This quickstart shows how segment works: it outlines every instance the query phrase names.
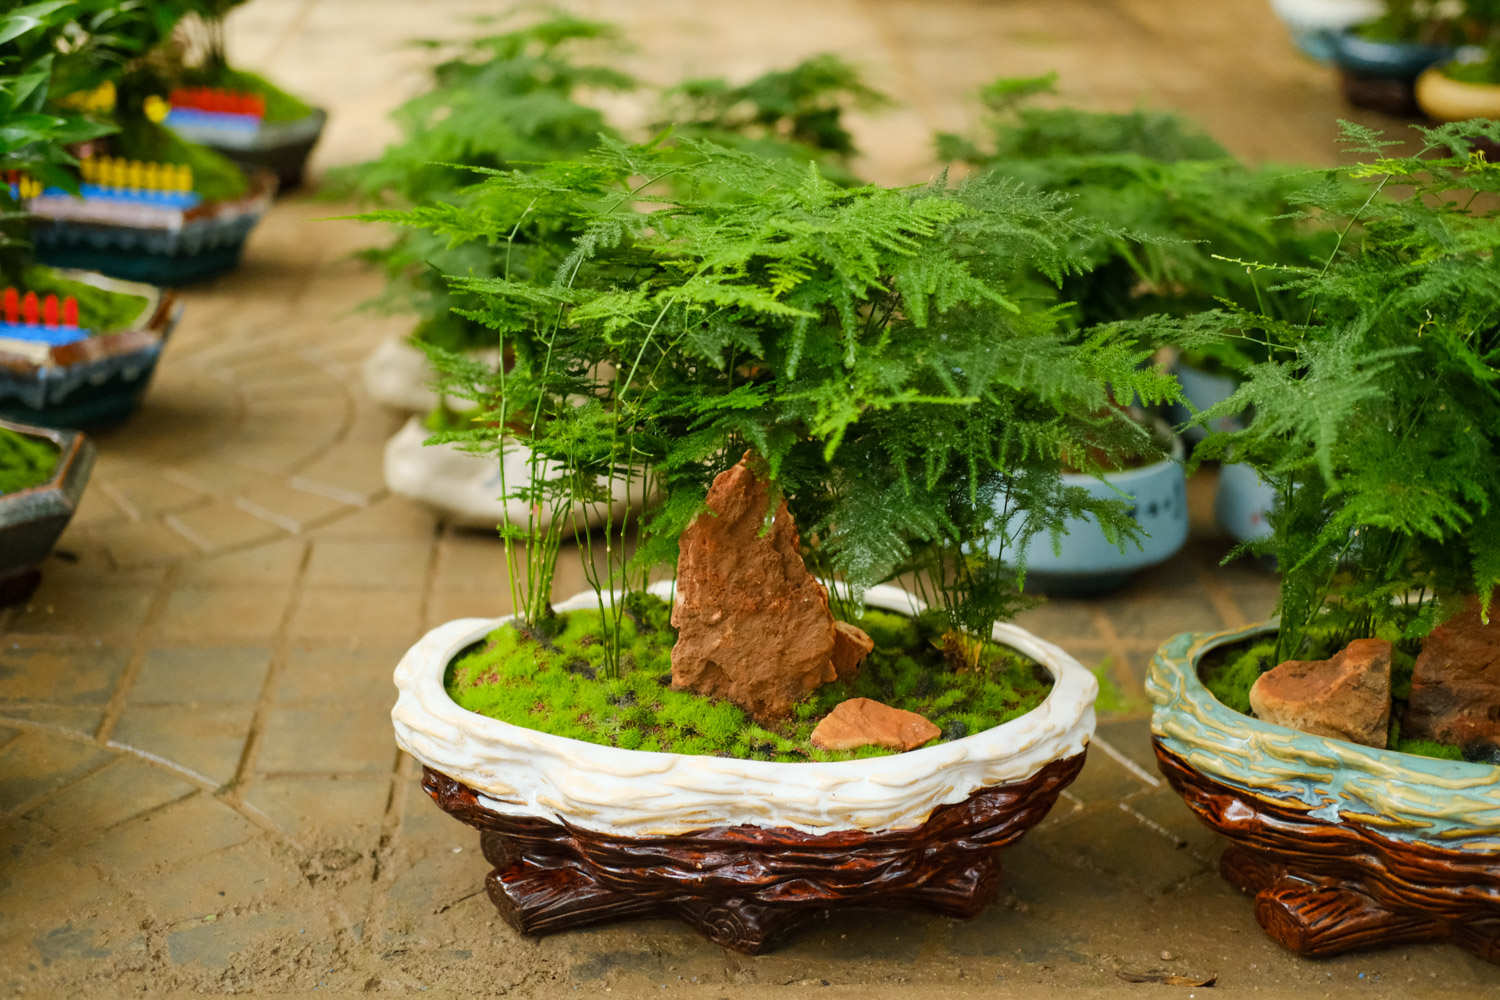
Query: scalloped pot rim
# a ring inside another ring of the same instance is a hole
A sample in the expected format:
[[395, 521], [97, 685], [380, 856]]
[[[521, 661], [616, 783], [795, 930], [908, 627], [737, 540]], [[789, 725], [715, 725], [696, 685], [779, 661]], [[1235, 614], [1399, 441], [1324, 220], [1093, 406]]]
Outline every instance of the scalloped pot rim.
[[1310, 734], [1241, 714], [1217, 700], [1198, 677], [1197, 664], [1210, 650], [1275, 629], [1274, 621], [1218, 633], [1182, 633], [1170, 639], [1153, 657], [1145, 688], [1155, 704], [1151, 731], [1166, 748], [1204, 775], [1261, 796], [1310, 807], [1309, 815], [1333, 823], [1351, 822], [1392, 838], [1484, 854], [1500, 853], [1500, 766], [1423, 757]]
[[[900, 754], [851, 761], [787, 763], [618, 749], [517, 726], [462, 709], [448, 695], [442, 682], [452, 658], [509, 618], [453, 620], [429, 632], [406, 653], [394, 674], [399, 696], [391, 715], [398, 745], [425, 765], [475, 789], [487, 807], [505, 814], [533, 816], [620, 836], [661, 836], [736, 825], [791, 828], [813, 834], [852, 830], [870, 833], [919, 827], [937, 807], [962, 801], [981, 788], [1024, 780], [1050, 762], [1084, 752], [1095, 727], [1096, 679], [1067, 652], [1011, 624], [995, 625], [993, 639], [1034, 658], [1054, 675], [1054, 688], [1037, 708], [1002, 725], [956, 740]], [[880, 585], [866, 593], [869, 606], [894, 611], [921, 611], [921, 601], [901, 588]], [[587, 591], [557, 605], [560, 612], [595, 606], [595, 594]], [[651, 586], [651, 592], [669, 599], [674, 585], [669, 582]]]

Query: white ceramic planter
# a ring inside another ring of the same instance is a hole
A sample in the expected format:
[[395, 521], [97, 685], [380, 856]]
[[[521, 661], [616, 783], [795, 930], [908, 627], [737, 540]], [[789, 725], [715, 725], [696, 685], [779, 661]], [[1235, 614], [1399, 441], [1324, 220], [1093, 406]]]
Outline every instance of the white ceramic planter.
[[1320, 61], [1331, 61], [1334, 53], [1329, 40], [1330, 35], [1379, 17], [1382, 12], [1381, 0], [1270, 0], [1273, 10], [1286, 26], [1294, 42], [1303, 52]]
[[[451, 445], [424, 446], [423, 442], [430, 436], [420, 417], [413, 417], [388, 441], [384, 453], [384, 477], [390, 491], [425, 504], [459, 526], [492, 529], [502, 521], [525, 526], [528, 516], [526, 504], [502, 498], [501, 472], [493, 457], [471, 454]], [[523, 445], [513, 444], [504, 453], [506, 481], [514, 485], [529, 479], [529, 452]], [[575, 508], [570, 529], [588, 529], [603, 523], [605, 511], [597, 504], [586, 508]], [[640, 495], [628, 496], [621, 485], [614, 492], [612, 508], [618, 512], [641, 504]], [[540, 526], [552, 523], [544, 516]]]
[[[531, 817], [616, 836], [653, 837], [744, 825], [790, 829], [816, 834], [849, 831], [877, 832], [918, 827], [940, 806], [963, 801], [980, 789], [1026, 779], [1050, 763], [1083, 753], [1095, 727], [1096, 679], [1065, 651], [1012, 625], [996, 625], [993, 639], [1036, 659], [1056, 681], [1044, 703], [1022, 717], [961, 739], [887, 757], [832, 763], [782, 763], [618, 749], [552, 735], [484, 717], [460, 708], [446, 693], [442, 681], [452, 659], [507, 619], [462, 619], [435, 628], [409, 650], [394, 673], [399, 698], [391, 714], [398, 744], [423, 764], [477, 791], [482, 807], [507, 815]], [[869, 605], [896, 611], [920, 611], [922, 603], [901, 589], [882, 585], [867, 593]], [[586, 592], [556, 606], [561, 611], [595, 606], [595, 595]], [[659, 596], [670, 597], [672, 583], [652, 587]]]
[[439, 405], [439, 396], [432, 388], [433, 374], [425, 354], [406, 338], [393, 336], [382, 341], [361, 367], [366, 392], [379, 403], [393, 408], [419, 413], [428, 413]]

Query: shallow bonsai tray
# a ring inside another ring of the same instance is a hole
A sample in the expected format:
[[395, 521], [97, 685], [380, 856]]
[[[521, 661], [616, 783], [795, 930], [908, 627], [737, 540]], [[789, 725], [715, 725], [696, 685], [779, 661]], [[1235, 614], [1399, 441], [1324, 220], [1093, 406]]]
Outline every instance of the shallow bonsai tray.
[[47, 438], [60, 449], [57, 464], [49, 480], [37, 486], [0, 496], [0, 607], [27, 600], [40, 577], [38, 566], [50, 552], [76, 510], [94, 463], [95, 447], [77, 431], [55, 430], [0, 420], [0, 426], [32, 437]]
[[[771, 947], [810, 915], [848, 906], [920, 908], [967, 918], [993, 900], [1000, 887], [999, 851], [1041, 820], [1082, 766], [1093, 725], [1094, 677], [1060, 649], [1010, 625], [996, 626], [995, 639], [1033, 657], [1054, 675], [1054, 687], [1041, 706], [1012, 721], [968, 737], [896, 755], [835, 763], [785, 763], [625, 750], [559, 737], [466, 712], [448, 698], [442, 682], [450, 661], [504, 621], [466, 618], [434, 629], [408, 652], [395, 672], [400, 697], [392, 713], [398, 743], [424, 765], [423, 787], [444, 810], [481, 831], [481, 847], [492, 866], [485, 887], [503, 917], [522, 934], [540, 935], [610, 920], [661, 915], [680, 917], [719, 944], [752, 954]], [[867, 595], [870, 605], [898, 611], [919, 610], [919, 601], [895, 587], [876, 587]], [[557, 606], [560, 611], [595, 606], [587, 593]], [[662, 597], [671, 593], [668, 583], [652, 589]]]
[[232, 270], [239, 262], [246, 240], [271, 203], [276, 190], [275, 176], [265, 171], [252, 177], [249, 191], [239, 199], [203, 203], [184, 210], [152, 205], [97, 204], [64, 196], [50, 196], [27, 203], [34, 217], [32, 236], [39, 260], [52, 266], [96, 271], [114, 277], [159, 285], [176, 286], [201, 281]]
[[34, 353], [13, 353], [0, 347], [0, 417], [48, 427], [89, 428], [116, 423], [128, 416], [139, 404], [151, 380], [165, 343], [181, 314], [172, 292], [146, 285], [112, 279], [96, 274], [73, 272], [66, 276], [104, 289], [143, 296], [148, 303], [128, 330], [92, 336], [67, 344], [43, 347]]
[[213, 148], [250, 172], [268, 171], [277, 177], [280, 192], [299, 187], [304, 179], [306, 163], [326, 124], [327, 112], [317, 107], [308, 115], [292, 121], [263, 123], [253, 132], [173, 125], [173, 131], [184, 138]]
[[1147, 688], [1157, 706], [1151, 724], [1160, 770], [1200, 820], [1230, 841], [1220, 861], [1226, 880], [1254, 897], [1256, 919], [1271, 938], [1301, 955], [1324, 956], [1357, 949], [1424, 941], [1451, 940], [1486, 960], [1500, 963], [1500, 766], [1430, 759], [1306, 734], [1237, 713], [1219, 703], [1197, 678], [1198, 661], [1211, 649], [1269, 631], [1267, 625], [1217, 635], [1181, 635], [1168, 642], [1154, 658]]

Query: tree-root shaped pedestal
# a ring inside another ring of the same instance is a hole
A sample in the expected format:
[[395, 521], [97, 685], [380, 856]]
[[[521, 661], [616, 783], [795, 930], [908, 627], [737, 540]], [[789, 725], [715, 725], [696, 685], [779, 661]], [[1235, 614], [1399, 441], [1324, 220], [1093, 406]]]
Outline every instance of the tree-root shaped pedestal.
[[1274, 940], [1303, 956], [1328, 956], [1351, 950], [1418, 942], [1451, 940], [1486, 960], [1500, 963], [1500, 857], [1393, 839], [1354, 822], [1334, 823], [1311, 816], [1304, 807], [1259, 796], [1205, 776], [1157, 742], [1155, 749], [1162, 773], [1203, 822], [1233, 842], [1221, 857], [1221, 872], [1226, 880], [1254, 898], [1257, 921]]
[[720, 945], [753, 954], [770, 948], [810, 916], [836, 907], [867, 906], [927, 909], [958, 917], [973, 917], [997, 896], [1000, 884], [999, 851], [1041, 820], [1083, 765], [1084, 754], [1052, 762], [1027, 780], [979, 790], [963, 802], [941, 807], [919, 828], [874, 834], [851, 830], [813, 836], [793, 829], [746, 826], [702, 830], [675, 836], [640, 839], [607, 835], [548, 820], [503, 814], [486, 807], [472, 789], [430, 768], [424, 769], [423, 787], [442, 809], [480, 830], [483, 853], [494, 869], [486, 878], [487, 893], [505, 920], [521, 934], [541, 935], [600, 922], [651, 916], [678, 917]]

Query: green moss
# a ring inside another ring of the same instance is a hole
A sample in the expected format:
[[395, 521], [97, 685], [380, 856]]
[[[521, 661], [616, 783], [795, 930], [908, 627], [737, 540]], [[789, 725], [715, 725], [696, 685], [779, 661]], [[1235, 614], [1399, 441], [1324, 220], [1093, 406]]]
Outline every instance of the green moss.
[[96, 334], [118, 332], [142, 325], [147, 317], [141, 316], [150, 301], [144, 296], [110, 291], [85, 283], [68, 279], [51, 268], [37, 266], [26, 269], [21, 288], [38, 293], [38, 297], [56, 293], [60, 298], [72, 295], [78, 302], [80, 326]]
[[669, 623], [669, 605], [656, 598], [633, 595], [623, 624], [621, 677], [606, 675], [599, 612], [591, 610], [565, 613], [540, 636], [529, 635], [508, 624], [492, 632], [479, 647], [457, 658], [449, 669], [445, 686], [456, 703], [468, 710], [541, 731], [617, 747], [781, 761], [833, 761], [885, 755], [888, 751], [872, 747], [846, 753], [813, 749], [809, 738], [817, 722], [845, 698], [866, 697], [925, 715], [943, 731], [942, 739], [956, 739], [1008, 721], [1039, 705], [1051, 688], [1051, 678], [1040, 666], [1008, 649], [986, 646], [978, 669], [955, 671], [938, 648], [931, 628], [904, 616], [871, 610], [859, 623], [876, 643], [854, 683], [827, 683], [796, 705], [791, 717], [773, 730], [759, 726], [734, 704], [670, 688], [670, 652], [676, 636]]
[[242, 170], [228, 158], [205, 146], [187, 142], [165, 127], [144, 119], [131, 119], [120, 122], [120, 132], [112, 138], [113, 153], [131, 159], [189, 165], [193, 173], [193, 190], [206, 201], [224, 201], [242, 197], [249, 189], [248, 179]]
[[[1249, 640], [1218, 647], [1204, 656], [1199, 663], [1200, 679], [1216, 699], [1234, 711], [1253, 716], [1249, 701], [1249, 689], [1261, 674], [1275, 666], [1275, 643], [1273, 639]], [[1410, 689], [1414, 655], [1412, 650], [1396, 646], [1392, 655], [1392, 722], [1388, 747], [1400, 752], [1435, 758], [1463, 760], [1461, 747], [1425, 740], [1401, 738], [1399, 724]], [[1314, 636], [1313, 648], [1304, 653], [1303, 659], [1324, 659], [1337, 652], [1337, 642], [1327, 635]]]
[[1481, 85], [1500, 85], [1500, 53], [1493, 53], [1483, 60], [1467, 62], [1452, 62], [1443, 66], [1442, 71], [1444, 75], [1458, 82]]
[[1433, 758], [1462, 761], [1464, 758], [1460, 747], [1429, 740], [1403, 738], [1395, 741], [1392, 748], [1400, 752]]
[[265, 100], [265, 121], [269, 123], [292, 121], [304, 118], [313, 113], [313, 107], [301, 99], [280, 88], [257, 73], [222, 65], [214, 69], [195, 72], [185, 77], [184, 82], [191, 86], [210, 86], [232, 91], [258, 95]]
[[12, 493], [45, 483], [52, 475], [59, 457], [59, 450], [50, 440], [29, 436], [4, 428], [0, 428], [0, 495]]

